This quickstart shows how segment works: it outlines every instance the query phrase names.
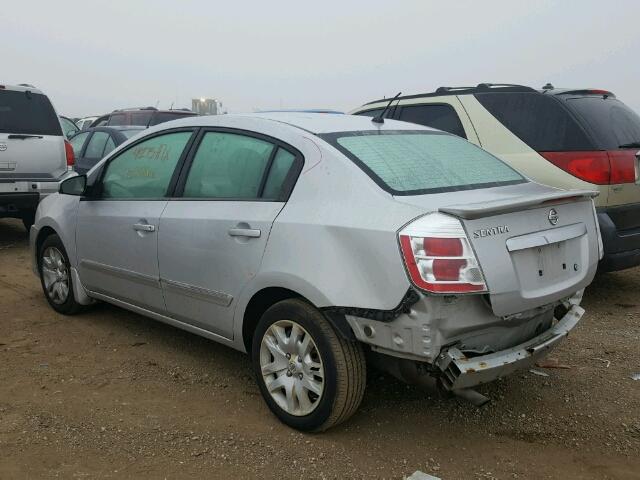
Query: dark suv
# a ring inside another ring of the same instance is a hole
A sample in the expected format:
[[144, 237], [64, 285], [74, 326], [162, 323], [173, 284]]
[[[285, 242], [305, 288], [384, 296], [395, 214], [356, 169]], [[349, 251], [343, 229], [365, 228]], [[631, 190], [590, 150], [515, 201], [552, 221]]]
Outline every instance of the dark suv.
[[[431, 93], [398, 97], [383, 114], [387, 117], [428, 126], [458, 135], [494, 154], [534, 181], [562, 189], [598, 190], [600, 195], [595, 199], [605, 254], [599, 267], [601, 271], [621, 270], [640, 264], [640, 186], [637, 155], [640, 150], [640, 117], [609, 91], [598, 89], [558, 89], [549, 84], [539, 90], [520, 85], [484, 83], [473, 87], [442, 87]], [[350, 113], [373, 116], [380, 115], [389, 103], [389, 98], [366, 104]]]
[[169, 121], [194, 116], [198, 114], [187, 109], [165, 110], [159, 110], [153, 107], [145, 107], [143, 108], [120, 109], [97, 118], [89, 127], [108, 126], [129, 126], [131, 125], [148, 127]]

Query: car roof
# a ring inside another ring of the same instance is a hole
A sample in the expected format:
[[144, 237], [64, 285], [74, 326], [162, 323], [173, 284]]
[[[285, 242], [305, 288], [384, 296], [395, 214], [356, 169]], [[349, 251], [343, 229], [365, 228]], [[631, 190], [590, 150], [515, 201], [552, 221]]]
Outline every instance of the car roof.
[[374, 123], [370, 117], [355, 115], [323, 113], [289, 112], [270, 112], [264, 113], [230, 114], [192, 117], [166, 122], [154, 127], [149, 131], [158, 131], [173, 127], [186, 126], [234, 126], [243, 120], [274, 122], [300, 129], [313, 134], [319, 134], [352, 131], [383, 130], [422, 130], [429, 131], [436, 130], [431, 128], [399, 121], [385, 119], [383, 124]]
[[30, 85], [25, 84], [21, 85], [8, 85], [0, 84], [0, 90], [19, 91], [26, 92], [24, 91], [29, 91], [33, 93], [42, 94], [44, 93], [40, 90]]

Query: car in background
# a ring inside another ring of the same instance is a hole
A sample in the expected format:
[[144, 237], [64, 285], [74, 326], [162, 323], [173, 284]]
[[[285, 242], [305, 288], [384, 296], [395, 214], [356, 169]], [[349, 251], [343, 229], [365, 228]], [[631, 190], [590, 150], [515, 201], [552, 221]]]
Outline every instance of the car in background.
[[351, 417], [364, 396], [368, 358], [406, 380], [437, 379], [447, 391], [471, 394], [469, 389], [534, 364], [564, 339], [582, 318], [581, 291], [593, 280], [601, 250], [591, 191], [566, 192], [533, 183], [494, 156], [455, 135], [400, 121], [375, 122], [362, 116], [307, 113], [199, 116], [149, 128], [107, 156], [88, 173], [65, 181], [59, 193], [42, 202], [30, 238], [34, 271], [40, 278], [44, 296], [55, 311], [70, 315], [99, 299], [250, 353], [257, 384], [269, 408], [287, 425], [302, 430], [324, 430]]
[[70, 138], [80, 131], [76, 124], [70, 119], [61, 115], [59, 118], [62, 129], [65, 136], [68, 140]]
[[112, 127], [97, 127], [84, 130], [78, 133], [69, 140], [73, 147], [75, 156], [75, 171], [80, 174], [86, 173], [101, 159], [130, 138], [145, 130], [145, 127], [135, 126], [116, 126]]
[[70, 176], [76, 175], [72, 171], [74, 160], [73, 150], [63, 133], [60, 120], [48, 97], [41, 91], [31, 85], [0, 85], [0, 218], [6, 217], [21, 219], [28, 230], [33, 223], [37, 206], [41, 199], [58, 191], [60, 183]]
[[[494, 154], [534, 181], [562, 189], [592, 189], [601, 192], [595, 200], [605, 253], [599, 267], [599, 271], [615, 271], [640, 265], [640, 183], [637, 153], [640, 149], [640, 117], [610, 91], [599, 89], [558, 89], [548, 84], [540, 90], [521, 85], [484, 83], [473, 87], [440, 87], [435, 92], [400, 97], [393, 101], [384, 116], [435, 128], [463, 137]], [[379, 115], [390, 100], [384, 99], [368, 103], [354, 110], [354, 114], [372, 116]]]
[[76, 126], [80, 129], [78, 130], [83, 130], [90, 127], [93, 122], [100, 117], [96, 116], [88, 116], [90, 117], [85, 117], [80, 119], [76, 121]]
[[115, 110], [109, 114], [96, 118], [90, 126], [92, 127], [101, 126], [115, 126], [132, 125], [148, 127], [169, 121], [199, 115], [187, 109], [183, 109], [159, 110], [153, 107], [144, 107], [142, 108], [136, 108]]

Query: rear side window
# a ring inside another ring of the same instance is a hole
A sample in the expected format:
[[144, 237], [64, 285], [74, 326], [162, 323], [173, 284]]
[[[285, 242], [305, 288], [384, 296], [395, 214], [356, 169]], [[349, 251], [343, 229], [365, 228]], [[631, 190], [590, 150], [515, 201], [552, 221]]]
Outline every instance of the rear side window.
[[125, 199], [157, 199], [165, 197], [176, 166], [188, 141], [193, 132], [176, 132], [157, 136], [141, 142], [116, 156], [107, 164], [106, 169], [102, 182], [102, 198]]
[[275, 156], [267, 177], [262, 197], [268, 199], [276, 200], [280, 198], [285, 181], [295, 161], [295, 156], [291, 153], [283, 148], [279, 148]]
[[339, 149], [359, 166], [380, 186], [394, 195], [412, 195], [498, 186], [527, 182], [520, 174], [489, 153], [464, 140], [452, 135], [435, 132], [413, 131], [386, 131], [382, 132], [364, 131], [362, 132], [344, 132], [321, 135], [324, 139]]
[[586, 124], [597, 143], [598, 149], [613, 150], [624, 147], [624, 145], [640, 142], [640, 117], [622, 102], [612, 97], [592, 96], [568, 98], [566, 105], [580, 117]]
[[24, 91], [0, 90], [0, 133], [62, 136], [62, 130], [59, 120], [49, 100], [45, 95]]
[[134, 112], [130, 114], [130, 125], [145, 126], [149, 125], [152, 117], [152, 112]]
[[120, 114], [112, 114], [109, 118], [106, 124], [111, 125], [126, 125], [126, 114], [122, 113], [118, 113]]
[[530, 147], [538, 152], [551, 151], [586, 151], [595, 149], [593, 143], [560, 101], [550, 96], [532, 92], [511, 93], [485, 93], [475, 94], [475, 98], [501, 123]]
[[183, 196], [193, 198], [238, 198], [249, 199], [258, 198], [261, 182], [263, 177], [274, 147], [272, 143], [248, 136], [221, 132], [207, 132], [203, 138], [191, 165], [185, 186]]
[[428, 105], [402, 106], [400, 113], [399, 120], [414, 123], [448, 132], [463, 138], [467, 138], [460, 120], [453, 107], [449, 105], [438, 104]]

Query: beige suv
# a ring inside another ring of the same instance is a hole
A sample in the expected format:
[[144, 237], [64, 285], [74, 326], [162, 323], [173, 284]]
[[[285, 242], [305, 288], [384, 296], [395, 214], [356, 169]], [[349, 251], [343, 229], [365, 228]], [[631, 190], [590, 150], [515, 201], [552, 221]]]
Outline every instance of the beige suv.
[[600, 194], [595, 200], [606, 255], [598, 268], [602, 271], [619, 270], [640, 265], [640, 190], [637, 153], [640, 148], [640, 117], [608, 91], [596, 89], [558, 89], [549, 84], [539, 90], [524, 86], [501, 84], [481, 84], [475, 87], [442, 87], [431, 93], [398, 97], [389, 104], [389, 99], [378, 100], [366, 104], [350, 113], [372, 116], [378, 115], [389, 105], [383, 116], [432, 127], [458, 135], [494, 154], [536, 182], [563, 189], [599, 190]]

